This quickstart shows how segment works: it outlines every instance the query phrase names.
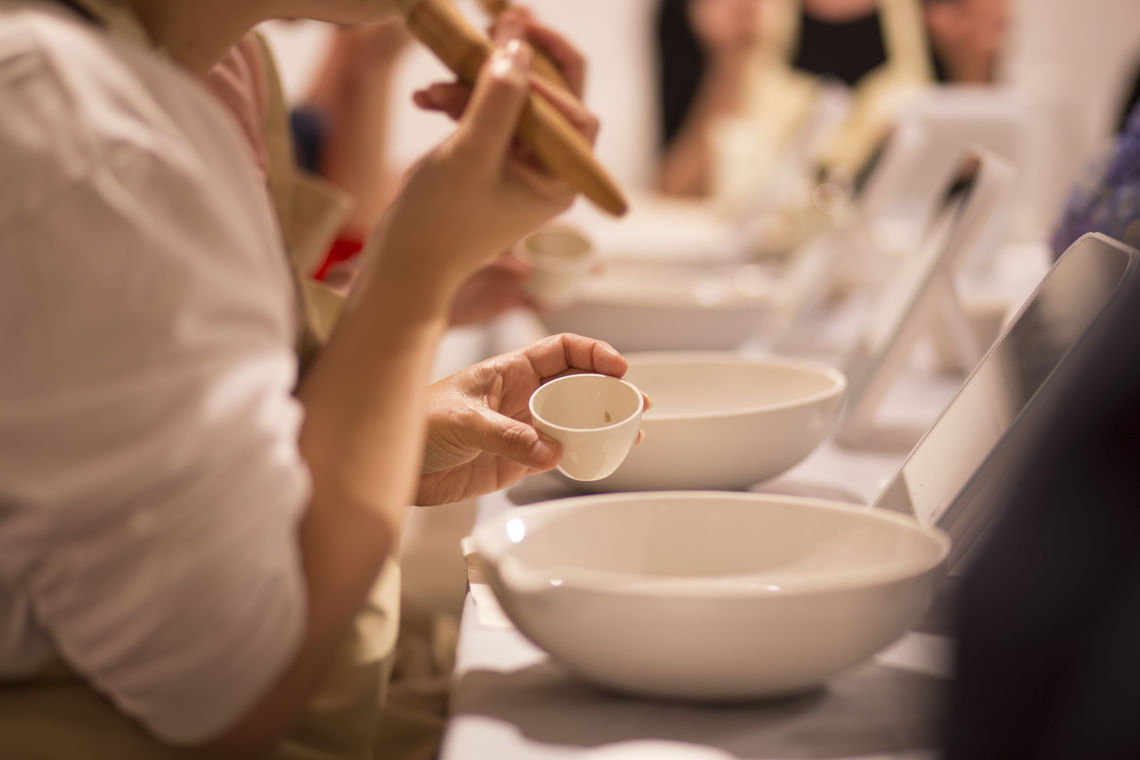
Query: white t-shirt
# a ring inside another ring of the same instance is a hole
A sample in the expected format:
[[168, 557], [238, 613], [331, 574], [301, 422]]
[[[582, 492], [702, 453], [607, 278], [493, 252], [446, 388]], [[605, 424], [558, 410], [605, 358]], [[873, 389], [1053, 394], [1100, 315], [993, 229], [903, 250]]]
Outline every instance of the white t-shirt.
[[60, 9], [0, 5], [0, 688], [59, 657], [161, 738], [176, 745], [211, 738], [239, 717], [277, 678], [304, 632], [305, 599], [296, 528], [311, 487], [296, 445], [302, 410], [290, 392], [295, 381], [293, 289], [268, 197], [235, 122], [198, 83], [148, 50], [106, 36]]

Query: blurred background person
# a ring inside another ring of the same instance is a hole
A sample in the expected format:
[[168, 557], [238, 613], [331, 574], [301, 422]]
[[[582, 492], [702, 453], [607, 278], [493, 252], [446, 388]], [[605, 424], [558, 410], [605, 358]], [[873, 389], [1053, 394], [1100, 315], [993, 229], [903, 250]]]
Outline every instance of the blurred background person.
[[1074, 181], [1055, 227], [1051, 230], [1050, 245], [1054, 258], [1058, 257], [1075, 241], [1086, 232], [1102, 232], [1140, 249], [1140, 67], [1133, 63], [1128, 70], [1117, 128], [1087, 162]]
[[395, 194], [400, 172], [389, 157], [393, 71], [411, 38], [401, 18], [361, 27], [335, 27], [322, 62], [303, 99], [291, 108], [290, 121], [298, 164], [305, 170], [322, 177], [352, 198], [351, 209], [332, 248], [312, 275], [333, 285], [346, 283], [348, 276], [342, 264], [358, 254], [365, 238]]
[[1008, 34], [1009, 14], [1008, 0], [924, 0], [924, 15], [936, 80], [940, 82], [960, 84], [989, 84], [998, 80], [1001, 58]]
[[663, 150], [657, 183], [660, 190], [666, 194], [703, 196], [709, 193], [710, 133], [717, 120], [738, 113], [744, 102], [748, 66], [759, 40], [759, 0], [663, 0], [658, 11], [657, 34], [660, 54], [658, 87], [661, 106]]
[[[745, 193], [789, 151], [804, 150], [813, 170], [849, 182], [865, 167], [889, 131], [891, 116], [906, 93], [936, 83], [989, 83], [995, 80], [1006, 27], [1006, 0], [692, 0], [662, 0], [657, 19], [663, 145], [657, 187], [667, 193], [704, 197], [714, 192]], [[811, 145], [795, 145], [810, 126], [825, 88], [839, 86], [850, 94], [850, 101], [822, 138]], [[750, 172], [752, 180], [730, 176], [737, 172]]]

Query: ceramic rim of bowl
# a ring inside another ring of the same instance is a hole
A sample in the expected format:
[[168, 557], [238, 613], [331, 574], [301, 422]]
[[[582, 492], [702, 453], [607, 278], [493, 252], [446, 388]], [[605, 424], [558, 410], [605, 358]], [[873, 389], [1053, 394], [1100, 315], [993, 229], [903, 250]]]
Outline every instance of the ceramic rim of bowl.
[[829, 399], [843, 394], [847, 387], [847, 377], [841, 370], [819, 362], [794, 358], [751, 358], [728, 352], [665, 351], [661, 352], [633, 352], [625, 354], [631, 370], [636, 366], [683, 364], [686, 359], [707, 359], [711, 363], [720, 363], [798, 369], [812, 372], [831, 380], [832, 387], [816, 393], [804, 395], [788, 401], [741, 407], [732, 410], [695, 412], [663, 413], [652, 409], [646, 411], [645, 422], [652, 422], [733, 417], [794, 408]]
[[[923, 526], [902, 514], [819, 499], [772, 494], [713, 491], [661, 491], [649, 492], [596, 494], [555, 500], [509, 509], [475, 528], [475, 541], [481, 556], [499, 566], [507, 583], [521, 592], [564, 588], [604, 594], [662, 597], [694, 600], [716, 599], [792, 598], [864, 589], [874, 586], [909, 580], [936, 569], [945, 562], [950, 550], [950, 538], [938, 528]], [[630, 572], [584, 569], [579, 572], [553, 572], [520, 567], [519, 561], [510, 555], [511, 540], [501, 541], [507, 522], [519, 515], [570, 511], [584, 504], [643, 500], [647, 499], [667, 500], [700, 499], [746, 502], [771, 501], [812, 509], [858, 515], [860, 520], [872, 520], [901, 526], [911, 534], [935, 545], [930, 557], [888, 567], [838, 572], [831, 578], [810, 577], [785, 585], [742, 588], [739, 580], [761, 575], [745, 573], [721, 576], [652, 576]], [[492, 540], [504, 548], [491, 553], [483, 536], [493, 531]]]
[[752, 314], [765, 312], [772, 309], [773, 304], [770, 298], [740, 294], [733, 294], [715, 302], [703, 303], [694, 294], [660, 293], [650, 291], [619, 293], [587, 289], [577, 299], [581, 303], [629, 308], [663, 308], [672, 311], [699, 312], [744, 312]]
[[[644, 415], [645, 409], [645, 399], [641, 390], [625, 379], [599, 373], [576, 373], [552, 379], [541, 385], [532, 393], [528, 403], [528, 409], [533, 420], [540, 420], [549, 427], [563, 432], [600, 431], [606, 431], [619, 427], [638, 415]], [[633, 412], [608, 425], [595, 427], [571, 427], [557, 424], [537, 413], [534, 407], [534, 399], [540, 390], [550, 385], [575, 377], [583, 376], [594, 377], [603, 377], [620, 382], [635, 392], [638, 399], [638, 406]]]

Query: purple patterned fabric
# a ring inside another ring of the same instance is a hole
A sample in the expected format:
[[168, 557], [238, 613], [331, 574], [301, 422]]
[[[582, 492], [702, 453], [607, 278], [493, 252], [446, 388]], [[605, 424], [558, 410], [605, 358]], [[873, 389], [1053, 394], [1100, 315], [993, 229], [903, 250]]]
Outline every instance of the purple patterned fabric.
[[1119, 135], [1111, 149], [1093, 160], [1078, 179], [1065, 206], [1061, 220], [1051, 239], [1054, 257], [1059, 257], [1074, 241], [1087, 232], [1101, 232], [1140, 249], [1140, 105], [1131, 112], [1126, 129]]

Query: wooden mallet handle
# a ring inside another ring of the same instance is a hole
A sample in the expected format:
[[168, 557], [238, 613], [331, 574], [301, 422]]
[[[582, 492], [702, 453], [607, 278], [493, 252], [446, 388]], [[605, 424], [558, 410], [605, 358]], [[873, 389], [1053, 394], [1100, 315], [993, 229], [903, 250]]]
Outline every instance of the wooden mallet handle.
[[[623, 215], [629, 206], [621, 190], [595, 157], [589, 144], [555, 107], [541, 97], [529, 93], [517, 130], [518, 137], [547, 167], [550, 171], [606, 211], [617, 216]], [[463, 83], [472, 84], [493, 48], [485, 36], [473, 27], [449, 0], [395, 0], [395, 5], [403, 12], [407, 26], [413, 35], [429, 48]]]

